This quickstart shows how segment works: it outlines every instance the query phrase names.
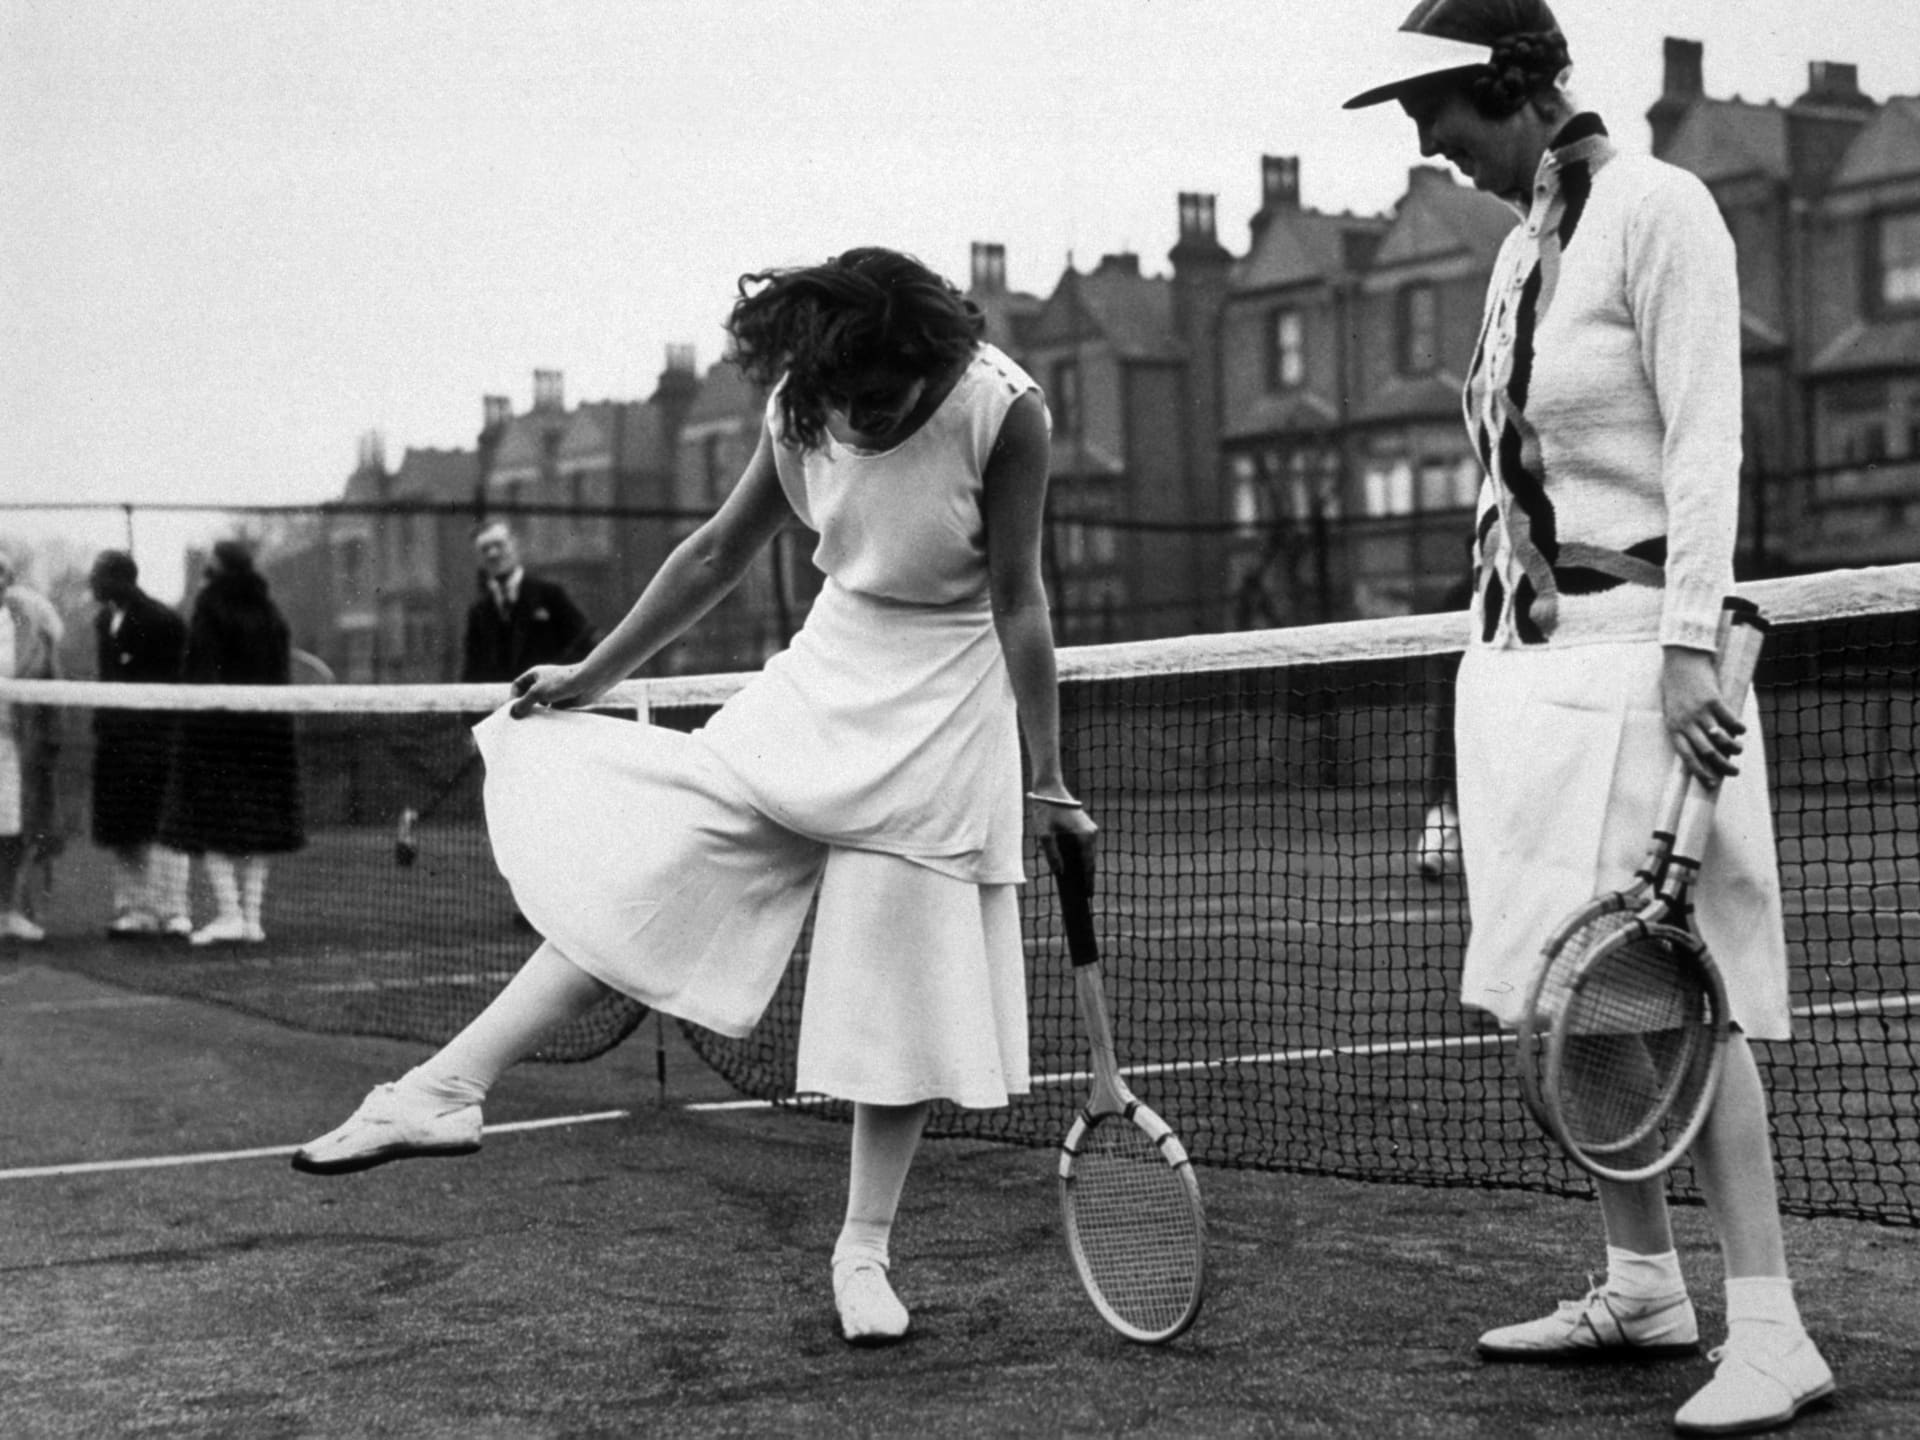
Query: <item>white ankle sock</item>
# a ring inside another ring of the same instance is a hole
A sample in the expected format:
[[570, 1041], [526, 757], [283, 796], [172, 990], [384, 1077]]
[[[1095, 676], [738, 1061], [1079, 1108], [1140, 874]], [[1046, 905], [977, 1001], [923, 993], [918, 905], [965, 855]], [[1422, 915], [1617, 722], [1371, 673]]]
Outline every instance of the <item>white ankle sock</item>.
[[1786, 1277], [1761, 1277], [1729, 1278], [1726, 1283], [1728, 1328], [1730, 1333], [1737, 1328], [1752, 1325], [1778, 1326], [1796, 1332], [1805, 1329], [1793, 1293], [1792, 1281]]
[[892, 1220], [879, 1221], [848, 1219], [844, 1224], [833, 1251], [833, 1265], [837, 1269], [843, 1265], [863, 1260], [873, 1260], [884, 1269], [890, 1265], [889, 1244]]
[[1607, 1291], [1622, 1299], [1653, 1301], [1685, 1295], [1686, 1287], [1675, 1250], [1670, 1250], [1656, 1254], [1646, 1255], [1609, 1245], [1607, 1249], [1608, 1272]]

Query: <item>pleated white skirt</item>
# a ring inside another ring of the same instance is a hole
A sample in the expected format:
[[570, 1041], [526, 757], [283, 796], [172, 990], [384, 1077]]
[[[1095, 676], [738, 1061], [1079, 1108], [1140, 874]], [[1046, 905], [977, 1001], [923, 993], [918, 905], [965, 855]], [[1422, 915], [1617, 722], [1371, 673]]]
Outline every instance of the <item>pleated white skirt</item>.
[[[1647, 641], [1521, 650], [1468, 649], [1458, 673], [1456, 722], [1460, 830], [1472, 925], [1462, 979], [1461, 1000], [1516, 1025], [1543, 943], [1561, 919], [1596, 894], [1624, 886], [1643, 860], [1673, 751], [1665, 730], [1660, 701], [1661, 646]], [[1695, 897], [1697, 925], [1725, 979], [1734, 1021], [1753, 1039], [1791, 1038], [1789, 982], [1766, 762], [1756, 703], [1749, 697], [1738, 774], [1722, 783]]]

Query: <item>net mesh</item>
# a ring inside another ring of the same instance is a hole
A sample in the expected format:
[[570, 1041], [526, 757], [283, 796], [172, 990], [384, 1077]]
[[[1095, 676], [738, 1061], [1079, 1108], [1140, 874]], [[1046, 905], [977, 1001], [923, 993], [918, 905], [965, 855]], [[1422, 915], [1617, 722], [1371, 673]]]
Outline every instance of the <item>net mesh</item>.
[[[1587, 1193], [1588, 1180], [1539, 1135], [1519, 1100], [1511, 1040], [1455, 997], [1469, 914], [1435, 786], [1444, 778], [1452, 670], [1466, 630], [1460, 617], [1426, 617], [1066, 650], [1060, 655], [1067, 771], [1104, 828], [1096, 911], [1120, 1058], [1134, 1089], [1175, 1127], [1197, 1162], [1407, 1182]], [[39, 870], [51, 937], [44, 956], [124, 985], [200, 995], [300, 1026], [441, 1041], [474, 1014], [533, 947], [489, 858], [465, 723], [503, 698], [489, 687], [303, 687], [257, 692], [5, 682], [0, 698], [50, 700], [60, 709], [66, 849]], [[1757, 1047], [1771, 1099], [1784, 1205], [1791, 1210], [1920, 1225], [1920, 957], [1920, 802], [1916, 796], [1916, 672], [1920, 667], [1920, 567], [1906, 566], [1745, 586], [1776, 624], [1756, 682], [1769, 753], [1793, 975], [1796, 1039]], [[99, 940], [113, 864], [85, 838], [91, 710], [100, 703], [151, 710], [215, 704], [294, 714], [304, 792], [306, 846], [273, 861], [262, 945], [199, 949], [114, 946]], [[1052, 1145], [1068, 1128], [1083, 1087], [1084, 1047], [1053, 887], [1034, 883], [1024, 897], [1035, 1093], [998, 1112], [938, 1108], [931, 1132]], [[792, 1102], [805, 939], [758, 1030], [741, 1041], [689, 1030], [696, 1050], [745, 1095]], [[630, 683], [614, 695], [659, 723], [691, 729], [740, 682], [738, 676]], [[616, 1000], [548, 1045], [548, 1059], [581, 1059], [617, 1042], [641, 1017], [637, 1006]], [[1674, 1173], [1678, 1195], [1698, 1197], [1685, 1165]]]

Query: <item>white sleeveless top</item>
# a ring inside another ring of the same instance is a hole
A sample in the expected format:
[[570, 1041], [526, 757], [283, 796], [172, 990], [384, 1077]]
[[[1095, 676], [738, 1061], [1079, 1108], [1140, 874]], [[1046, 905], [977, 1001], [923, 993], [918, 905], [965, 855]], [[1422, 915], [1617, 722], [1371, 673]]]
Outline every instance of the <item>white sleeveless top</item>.
[[824, 433], [821, 448], [805, 452], [782, 443], [777, 390], [766, 410], [780, 482], [799, 519], [821, 536], [813, 557], [816, 566], [848, 590], [873, 597], [924, 605], [944, 605], [984, 597], [987, 581], [984, 521], [981, 503], [983, 474], [1009, 408], [1026, 392], [1039, 390], [1034, 381], [1000, 350], [983, 342], [951, 392], [918, 430], [890, 450], [869, 453], [843, 444]]
[[779, 478], [798, 516], [821, 536], [813, 559], [829, 578], [799, 635], [711, 719], [699, 735], [763, 810], [788, 828], [835, 844], [893, 854], [980, 884], [1023, 880], [1020, 752], [1013, 693], [989, 607], [983, 485], [985, 469], [1010, 406], [1036, 384], [1000, 351], [984, 343], [943, 403], [918, 431], [889, 451], [865, 454], [830, 439], [808, 453], [780, 444], [778, 410], [768, 407]]

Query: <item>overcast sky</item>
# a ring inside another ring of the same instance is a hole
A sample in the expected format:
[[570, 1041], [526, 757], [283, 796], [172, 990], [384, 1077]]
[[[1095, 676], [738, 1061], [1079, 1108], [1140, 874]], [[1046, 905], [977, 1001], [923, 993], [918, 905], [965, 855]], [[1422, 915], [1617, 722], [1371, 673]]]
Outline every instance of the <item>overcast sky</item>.
[[[408, 446], [471, 447], [487, 392], [527, 408], [535, 367], [563, 370], [568, 402], [650, 394], [669, 343], [693, 343], [702, 369], [722, 355], [722, 325], [739, 273], [875, 242], [907, 249], [964, 284], [971, 240], [1004, 243], [1013, 286], [1047, 294], [1066, 264], [1129, 248], [1162, 274], [1182, 189], [1216, 193], [1222, 241], [1243, 250], [1264, 153], [1299, 155], [1304, 203], [1322, 209], [1386, 210], [1418, 157], [1397, 106], [1344, 114], [1339, 101], [1380, 77], [1368, 58], [1411, 0], [562, 0], [521, 3], [0, 0], [0, 500], [285, 503], [337, 497], [364, 431], [381, 430], [394, 463]], [[1561, 0], [1579, 94], [1631, 148], [1646, 148], [1645, 110], [1660, 91], [1663, 35], [1703, 40], [1708, 93], [1791, 102], [1815, 58], [1855, 62], [1869, 94], [1920, 94], [1920, 0]], [[123, 526], [0, 512], [0, 529], [110, 541]]]

